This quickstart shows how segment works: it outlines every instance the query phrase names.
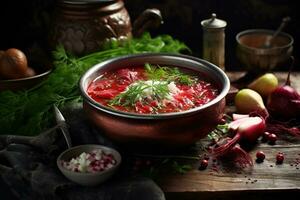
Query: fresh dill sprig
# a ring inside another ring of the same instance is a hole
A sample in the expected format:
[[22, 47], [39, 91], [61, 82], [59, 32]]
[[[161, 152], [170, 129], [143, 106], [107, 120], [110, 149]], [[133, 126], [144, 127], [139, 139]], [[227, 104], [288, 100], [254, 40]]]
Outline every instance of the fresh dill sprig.
[[178, 53], [184, 50], [188, 50], [187, 46], [183, 43], [174, 39], [168, 35], [162, 35], [152, 38], [149, 33], [145, 33], [141, 38], [135, 38], [121, 44], [115, 42], [109, 43], [103, 50], [92, 53], [82, 57], [78, 58], [67, 53], [62, 46], [58, 46], [53, 55], [54, 61], [54, 65], [53, 70], [47, 79], [38, 86], [28, 90], [16, 92], [8, 91], [0, 92], [0, 134], [27, 135], [35, 135], [52, 126], [54, 119], [52, 105], [54, 104], [61, 108], [67, 105], [72, 105], [73, 103], [82, 101], [78, 86], [78, 81], [85, 71], [94, 65], [105, 60], [119, 56], [138, 53], [153, 52], [161, 52]]
[[159, 80], [166, 79], [167, 75], [168, 76], [167, 72], [166, 67], [161, 67], [158, 65], [152, 65], [148, 63], [146, 63], [145, 66], [145, 71], [147, 75], [148, 79], [153, 80]]
[[172, 81], [181, 83], [182, 84], [186, 85], [190, 85], [196, 82], [197, 78], [197, 77], [182, 73], [177, 67], [162, 67], [158, 65], [152, 65], [148, 63], [146, 63], [145, 66], [145, 70], [149, 79], [154, 80], [163, 80], [168, 82], [172, 82]]
[[126, 90], [118, 95], [109, 102], [109, 105], [114, 106], [112, 105], [130, 106], [134, 106], [137, 101], [146, 101], [149, 99], [154, 100], [158, 100], [158, 101], [163, 99], [166, 98], [169, 93], [168, 84], [168, 82], [156, 81], [138, 81], [128, 86]]
[[169, 75], [168, 79], [172, 81], [177, 81], [182, 84], [189, 85], [191, 85], [196, 82], [196, 78], [197, 77], [186, 74], [181, 73], [177, 67], [173, 68], [168, 68], [169, 70]]

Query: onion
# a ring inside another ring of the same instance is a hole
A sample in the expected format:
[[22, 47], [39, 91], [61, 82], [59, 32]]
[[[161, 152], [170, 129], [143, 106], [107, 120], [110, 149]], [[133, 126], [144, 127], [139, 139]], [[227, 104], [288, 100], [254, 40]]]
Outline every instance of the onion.
[[278, 116], [289, 119], [291, 118], [298, 117], [300, 116], [300, 95], [295, 89], [290, 86], [291, 85], [290, 80], [290, 75], [292, 67], [293, 67], [294, 61], [293, 56], [292, 59], [293, 61], [289, 71], [285, 85], [277, 87], [269, 96], [267, 102], [267, 108], [270, 113], [274, 116]]

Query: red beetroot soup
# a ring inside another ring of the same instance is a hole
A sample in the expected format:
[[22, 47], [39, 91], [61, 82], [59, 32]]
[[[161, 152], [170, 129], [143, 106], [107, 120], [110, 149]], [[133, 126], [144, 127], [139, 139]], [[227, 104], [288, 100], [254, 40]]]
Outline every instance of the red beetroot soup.
[[107, 71], [92, 81], [87, 90], [88, 95], [93, 99], [99, 103], [117, 110], [143, 114], [152, 114], [178, 112], [187, 110], [204, 105], [213, 99], [218, 95], [218, 90], [214, 85], [193, 73], [180, 71], [177, 67], [169, 66], [168, 67], [164, 66], [145, 64], [145, 66], [129, 67], [120, 68], [114, 71]]

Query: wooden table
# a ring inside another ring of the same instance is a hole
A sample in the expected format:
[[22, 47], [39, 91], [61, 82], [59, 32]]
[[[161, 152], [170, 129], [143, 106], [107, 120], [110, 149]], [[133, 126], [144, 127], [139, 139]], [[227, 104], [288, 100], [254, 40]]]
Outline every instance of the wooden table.
[[[295, 195], [300, 195], [300, 140], [294, 141], [279, 140], [275, 145], [270, 145], [266, 143], [260, 143], [251, 150], [250, 154], [253, 159], [257, 151], [260, 150], [264, 151], [266, 158], [263, 163], [254, 163], [253, 169], [249, 172], [234, 172], [214, 171], [208, 168], [205, 170], [199, 171], [196, 167], [200, 165], [195, 161], [193, 169], [185, 174], [179, 174], [167, 173], [159, 179], [158, 183], [165, 193], [167, 199], [186, 199], [190, 200], [195, 199], [253, 199], [261, 199], [294, 198], [299, 199]], [[293, 73], [291, 79], [293, 87], [297, 88], [300, 92], [300, 73]], [[275, 156], [278, 152], [283, 152], [286, 156], [283, 164], [277, 166]], [[279, 79], [282, 84], [286, 77], [286, 73], [282, 72], [277, 72], [276, 75]], [[235, 79], [243, 73], [234, 73], [227, 73], [230, 79]]]

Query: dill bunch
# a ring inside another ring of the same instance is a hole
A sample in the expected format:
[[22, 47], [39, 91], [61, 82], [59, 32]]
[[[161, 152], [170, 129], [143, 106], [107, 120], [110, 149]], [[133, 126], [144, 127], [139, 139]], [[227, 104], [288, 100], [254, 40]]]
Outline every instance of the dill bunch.
[[48, 128], [53, 122], [54, 118], [52, 110], [53, 103], [60, 108], [82, 101], [78, 86], [78, 82], [83, 73], [92, 66], [100, 62], [114, 57], [131, 54], [150, 52], [163, 52], [178, 53], [182, 50], [188, 50], [186, 45], [168, 35], [163, 35], [153, 38], [147, 33], [140, 38], [130, 40], [122, 44], [115, 42], [110, 43], [101, 51], [97, 52], [78, 58], [71, 55], [66, 52], [63, 47], [59, 46], [53, 54], [54, 62], [54, 69], [47, 79], [38, 86], [28, 90], [16, 92], [8, 91], [0, 92], [0, 134], [27, 135], [35, 135]]

